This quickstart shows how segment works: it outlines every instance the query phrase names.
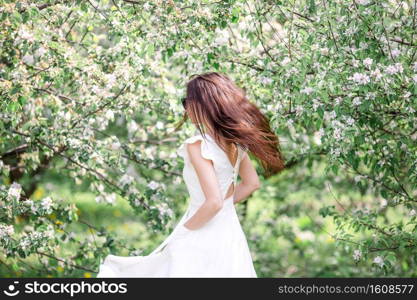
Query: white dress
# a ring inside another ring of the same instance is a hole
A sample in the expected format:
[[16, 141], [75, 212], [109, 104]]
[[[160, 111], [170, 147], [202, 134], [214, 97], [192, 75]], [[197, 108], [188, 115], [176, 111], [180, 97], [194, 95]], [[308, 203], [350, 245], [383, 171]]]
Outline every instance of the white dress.
[[204, 201], [205, 197], [200, 185], [197, 175], [189, 159], [185, 144], [201, 140], [201, 152], [203, 157], [212, 160], [222, 194], [224, 198], [232, 182], [236, 185], [239, 166], [244, 153], [243, 147], [238, 146], [238, 156], [235, 166], [231, 164], [226, 153], [220, 147], [210, 135], [197, 134], [185, 140], [176, 151], [184, 160], [183, 177], [190, 196], [190, 200], [186, 211], [171, 233], [156, 249], [146, 256], [122, 256], [108, 255], [100, 265], [97, 278], [104, 277], [257, 277], [247, 240], [241, 226], [233, 201], [234, 195], [224, 200], [224, 204], [221, 210], [201, 228], [194, 230], [187, 229], [183, 225], [194, 213]]

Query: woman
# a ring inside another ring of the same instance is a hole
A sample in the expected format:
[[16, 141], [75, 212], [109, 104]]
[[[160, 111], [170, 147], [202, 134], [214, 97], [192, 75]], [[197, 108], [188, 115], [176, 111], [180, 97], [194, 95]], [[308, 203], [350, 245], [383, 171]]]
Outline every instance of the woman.
[[[185, 112], [181, 125], [189, 117], [200, 133], [185, 140], [176, 151], [184, 160], [183, 177], [191, 198], [187, 210], [169, 236], [153, 252], [146, 256], [134, 256], [128, 257], [108, 255], [101, 265], [97, 277], [257, 277], [246, 238], [235, 209], [235, 204], [245, 199], [261, 186], [255, 169], [250, 160], [247, 152], [250, 151], [260, 162], [265, 171], [265, 178], [284, 170], [284, 162], [280, 149], [278, 138], [271, 130], [267, 119], [256, 106], [248, 101], [244, 91], [238, 87], [225, 74], [210, 72], [191, 77], [187, 85], [187, 97], [182, 100]], [[241, 176], [241, 182], [237, 185], [237, 174]]]

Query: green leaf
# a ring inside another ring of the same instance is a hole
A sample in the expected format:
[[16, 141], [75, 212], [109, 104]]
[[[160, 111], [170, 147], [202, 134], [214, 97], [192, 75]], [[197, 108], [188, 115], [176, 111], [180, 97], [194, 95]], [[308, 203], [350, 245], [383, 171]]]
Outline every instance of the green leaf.
[[226, 20], [221, 20], [220, 23], [220, 27], [223, 29], [227, 27], [227, 23]]
[[323, 119], [324, 113], [324, 109], [321, 107], [320, 106], [317, 110], [318, 113], [321, 118], [322, 119]]

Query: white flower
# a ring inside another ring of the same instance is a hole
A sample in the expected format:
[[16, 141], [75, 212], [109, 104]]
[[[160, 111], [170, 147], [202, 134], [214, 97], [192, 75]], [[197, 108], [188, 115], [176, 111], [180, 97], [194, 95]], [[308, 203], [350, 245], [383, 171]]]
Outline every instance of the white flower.
[[370, 79], [368, 75], [366, 74], [359, 73], [355, 72], [352, 77], [348, 78], [356, 82], [356, 83], [364, 85], [370, 82]]
[[386, 199], [381, 199], [380, 204], [381, 208], [385, 208], [386, 207], [388, 203]]
[[66, 141], [68, 141], [68, 145], [72, 148], [77, 148], [81, 146], [82, 144], [83, 143], [79, 140], [74, 138], [70, 138]]
[[64, 112], [66, 113], [61, 112], [63, 113], [61, 114], [64, 120], [68, 121], [71, 120], [71, 113], [68, 111]]
[[381, 267], [384, 265], [384, 261], [382, 257], [378, 256], [374, 258], [373, 262], [377, 264]]
[[291, 61], [289, 57], [285, 57], [281, 62], [281, 65], [284, 66], [286, 65]]
[[401, 53], [401, 51], [397, 49], [393, 49], [391, 52], [392, 56], [394, 57], [398, 57]]
[[216, 37], [214, 41], [214, 45], [216, 46], [220, 46], [225, 45], [228, 43], [229, 39], [229, 34], [227, 30], [222, 30], [218, 28], [217, 28], [215, 32]]
[[227, 44], [229, 40], [227, 36], [220, 36], [215, 39], [215, 44], [218, 46], [225, 45]]
[[157, 202], [156, 208], [157, 207], [159, 211], [161, 216], [167, 216], [172, 217], [174, 213], [172, 209], [166, 204], [168, 203], [162, 202]]
[[42, 205], [44, 209], [49, 211], [51, 208], [53, 203], [51, 198], [49, 196], [45, 198], [44, 198], [41, 203], [41, 205]]
[[29, 65], [33, 65], [34, 63], [34, 56], [32, 55], [27, 55], [29, 54], [25, 55], [22, 57], [22, 61], [27, 64]]
[[13, 225], [8, 225], [7, 227], [6, 225], [6, 229], [5, 231], [9, 236], [13, 234], [14, 233], [14, 229]]
[[15, 200], [19, 200], [20, 198], [22, 188], [20, 184], [16, 182], [12, 182], [14, 183], [10, 186], [8, 193], [8, 198], [14, 198]]
[[131, 185], [128, 190], [127, 193], [128, 197], [129, 196], [132, 194], [138, 194], [138, 189], [132, 185]]
[[137, 123], [133, 120], [131, 120], [128, 125], [127, 128], [129, 133], [133, 133], [137, 131], [139, 127]]
[[381, 159], [381, 160], [377, 162], [377, 165], [381, 166], [381, 167], [385, 165], [386, 163], [387, 162], [383, 159]]
[[148, 11], [150, 8], [150, 4], [147, 2], [145, 2], [142, 7], [145, 11]]
[[404, 95], [401, 96], [405, 99], [408, 99], [411, 95], [412, 94], [408, 91], [407, 90], [404, 94]]
[[362, 175], [358, 175], [354, 177], [354, 181], [357, 182], [358, 182], [364, 177]]
[[120, 181], [119, 181], [122, 186], [127, 185], [128, 185], [134, 181], [134, 177], [132, 177], [132, 176], [128, 174], [124, 174], [121, 178]]
[[320, 53], [323, 55], [328, 55], [329, 51], [330, 50], [326, 47], [320, 49]]
[[385, 70], [389, 75], [393, 75], [394, 74], [403, 72], [403, 65], [402, 67], [401, 63], [396, 63], [393, 65], [388, 66]]
[[91, 91], [95, 94], [100, 94], [101, 89], [97, 85], [93, 85], [91, 88]]
[[134, 204], [138, 207], [142, 206], [141, 205], [141, 203], [139, 199], [137, 197], [134, 201]]
[[318, 132], [318, 135], [320, 138], [324, 136], [324, 129], [322, 128], [320, 128]]
[[147, 186], [151, 189], [154, 190], [158, 188], [159, 186], [160, 185], [156, 182], [152, 180]]
[[95, 201], [98, 203], [104, 202], [104, 199], [102, 195], [99, 195], [95, 197]]
[[105, 77], [109, 86], [111, 87], [112, 86], [116, 83], [117, 79], [116, 75], [114, 74], [106, 74]]
[[38, 213], [37, 212], [37, 209], [34, 202], [32, 200], [28, 199], [24, 201], [23, 204], [29, 207], [30, 207], [31, 212], [34, 214]]
[[353, 256], [354, 260], [358, 261], [358, 259], [359, 261], [362, 255], [361, 251], [357, 249], [358, 250], [354, 250]]
[[116, 194], [114, 193], [109, 194], [103, 193], [103, 195], [99, 195], [95, 197], [95, 199], [97, 203], [101, 203], [106, 202], [112, 204], [115, 202], [116, 198]]
[[315, 237], [314, 234], [310, 231], [302, 231], [297, 234], [297, 236], [298, 238], [305, 241], [313, 241]]
[[22, 239], [20, 243], [20, 247], [24, 250], [28, 248], [29, 245], [30, 247], [30, 242], [28, 238], [24, 238], [26, 239]]
[[397, 70], [394, 65], [390, 65], [392, 66], [389, 66], [386, 68], [386, 72], [391, 75], [396, 73], [397, 71]]
[[307, 88], [302, 89], [300, 92], [308, 95], [312, 93], [314, 90], [314, 89], [310, 87], [305, 87]]
[[371, 72], [371, 76], [375, 78], [377, 80], [381, 79], [383, 76], [380, 70], [379, 69], [378, 67], [377, 69], [376, 69], [372, 71]]
[[417, 215], [417, 213], [415, 209], [412, 209], [409, 213], [410, 216], [413, 217]]
[[36, 53], [38, 56], [42, 56], [48, 51], [42, 46], [40, 47], [36, 50]]
[[30, 32], [29, 32], [23, 28], [20, 28], [18, 32], [19, 37], [22, 39], [26, 40], [30, 42], [33, 42], [34, 41], [34, 37], [32, 33]]
[[359, 48], [362, 49], [367, 49], [369, 45], [368, 44], [368, 43], [361, 41], [359, 44]]
[[343, 138], [343, 133], [341, 129], [342, 128], [336, 127], [334, 130], [333, 135], [335, 139], [339, 141], [340, 140]]
[[325, 129], [321, 128], [319, 130], [314, 133], [314, 139], [316, 143], [316, 144], [320, 145], [321, 143], [322, 138], [324, 135], [324, 130]]
[[373, 61], [373, 59], [369, 58], [367, 58], [363, 60], [363, 64], [368, 67], [372, 65]]
[[345, 31], [345, 35], [350, 36], [357, 32], [358, 30], [357, 26], [352, 26], [348, 27]]
[[43, 236], [44, 235], [40, 232], [31, 232], [30, 235], [31, 238], [34, 239], [41, 239]]
[[49, 239], [53, 238], [55, 233], [53, 226], [50, 223], [48, 226], [48, 229], [43, 232], [45, 237]]
[[370, 3], [370, 0], [356, 0], [357, 3], [361, 5], [366, 5]]
[[106, 110], [105, 116], [107, 119], [113, 121], [114, 119], [114, 112], [112, 110], [108, 110], [107, 112]]
[[112, 194], [107, 194], [105, 198], [106, 202], [111, 203], [111, 204], [115, 202], [116, 198], [116, 194], [114, 193], [110, 193]]
[[260, 82], [265, 85], [272, 83], [273, 81], [272, 79], [268, 77], [263, 76], [260, 78]]
[[341, 152], [339, 148], [335, 148], [337, 149], [331, 149], [331, 155], [335, 157], [339, 157]]
[[164, 123], [160, 121], [159, 120], [156, 124], [156, 128], [160, 130], [164, 128]]
[[357, 106], [361, 104], [362, 103], [360, 97], [355, 97], [352, 102], [353, 105]]
[[296, 116], [300, 116], [303, 112], [304, 111], [304, 107], [301, 105], [296, 105], [295, 109], [296, 115]]
[[14, 233], [14, 229], [13, 225], [6, 225], [0, 224], [0, 239], [10, 236]]
[[355, 121], [352, 117], [348, 117], [346, 121], [348, 125], [352, 126], [353, 125]]
[[317, 99], [313, 99], [313, 108], [315, 112], [320, 105], [321, 107], [321, 104], [319, 100]]
[[105, 186], [103, 184], [99, 183], [100, 184], [94, 184], [94, 185], [99, 192], [102, 193], [104, 192]]
[[292, 119], [288, 119], [286, 123], [287, 123], [287, 126], [293, 126], [294, 120]]
[[120, 150], [121, 146], [120, 142], [118, 141], [116, 141], [111, 144], [111, 149], [116, 151], [119, 150]]

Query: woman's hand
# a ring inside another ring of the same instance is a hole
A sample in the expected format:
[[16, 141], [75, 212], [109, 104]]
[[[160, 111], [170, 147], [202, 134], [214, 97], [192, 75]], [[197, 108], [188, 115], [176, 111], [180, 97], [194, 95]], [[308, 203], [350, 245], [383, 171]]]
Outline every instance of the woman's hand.
[[234, 204], [235, 204], [245, 199], [251, 195], [254, 191], [260, 188], [260, 181], [255, 168], [252, 163], [246, 152], [243, 155], [240, 165], [239, 171], [239, 175], [242, 180], [237, 186], [235, 191]]
[[185, 223], [181, 225], [187, 230], [192, 231], [193, 229], [188, 228], [185, 224]]

